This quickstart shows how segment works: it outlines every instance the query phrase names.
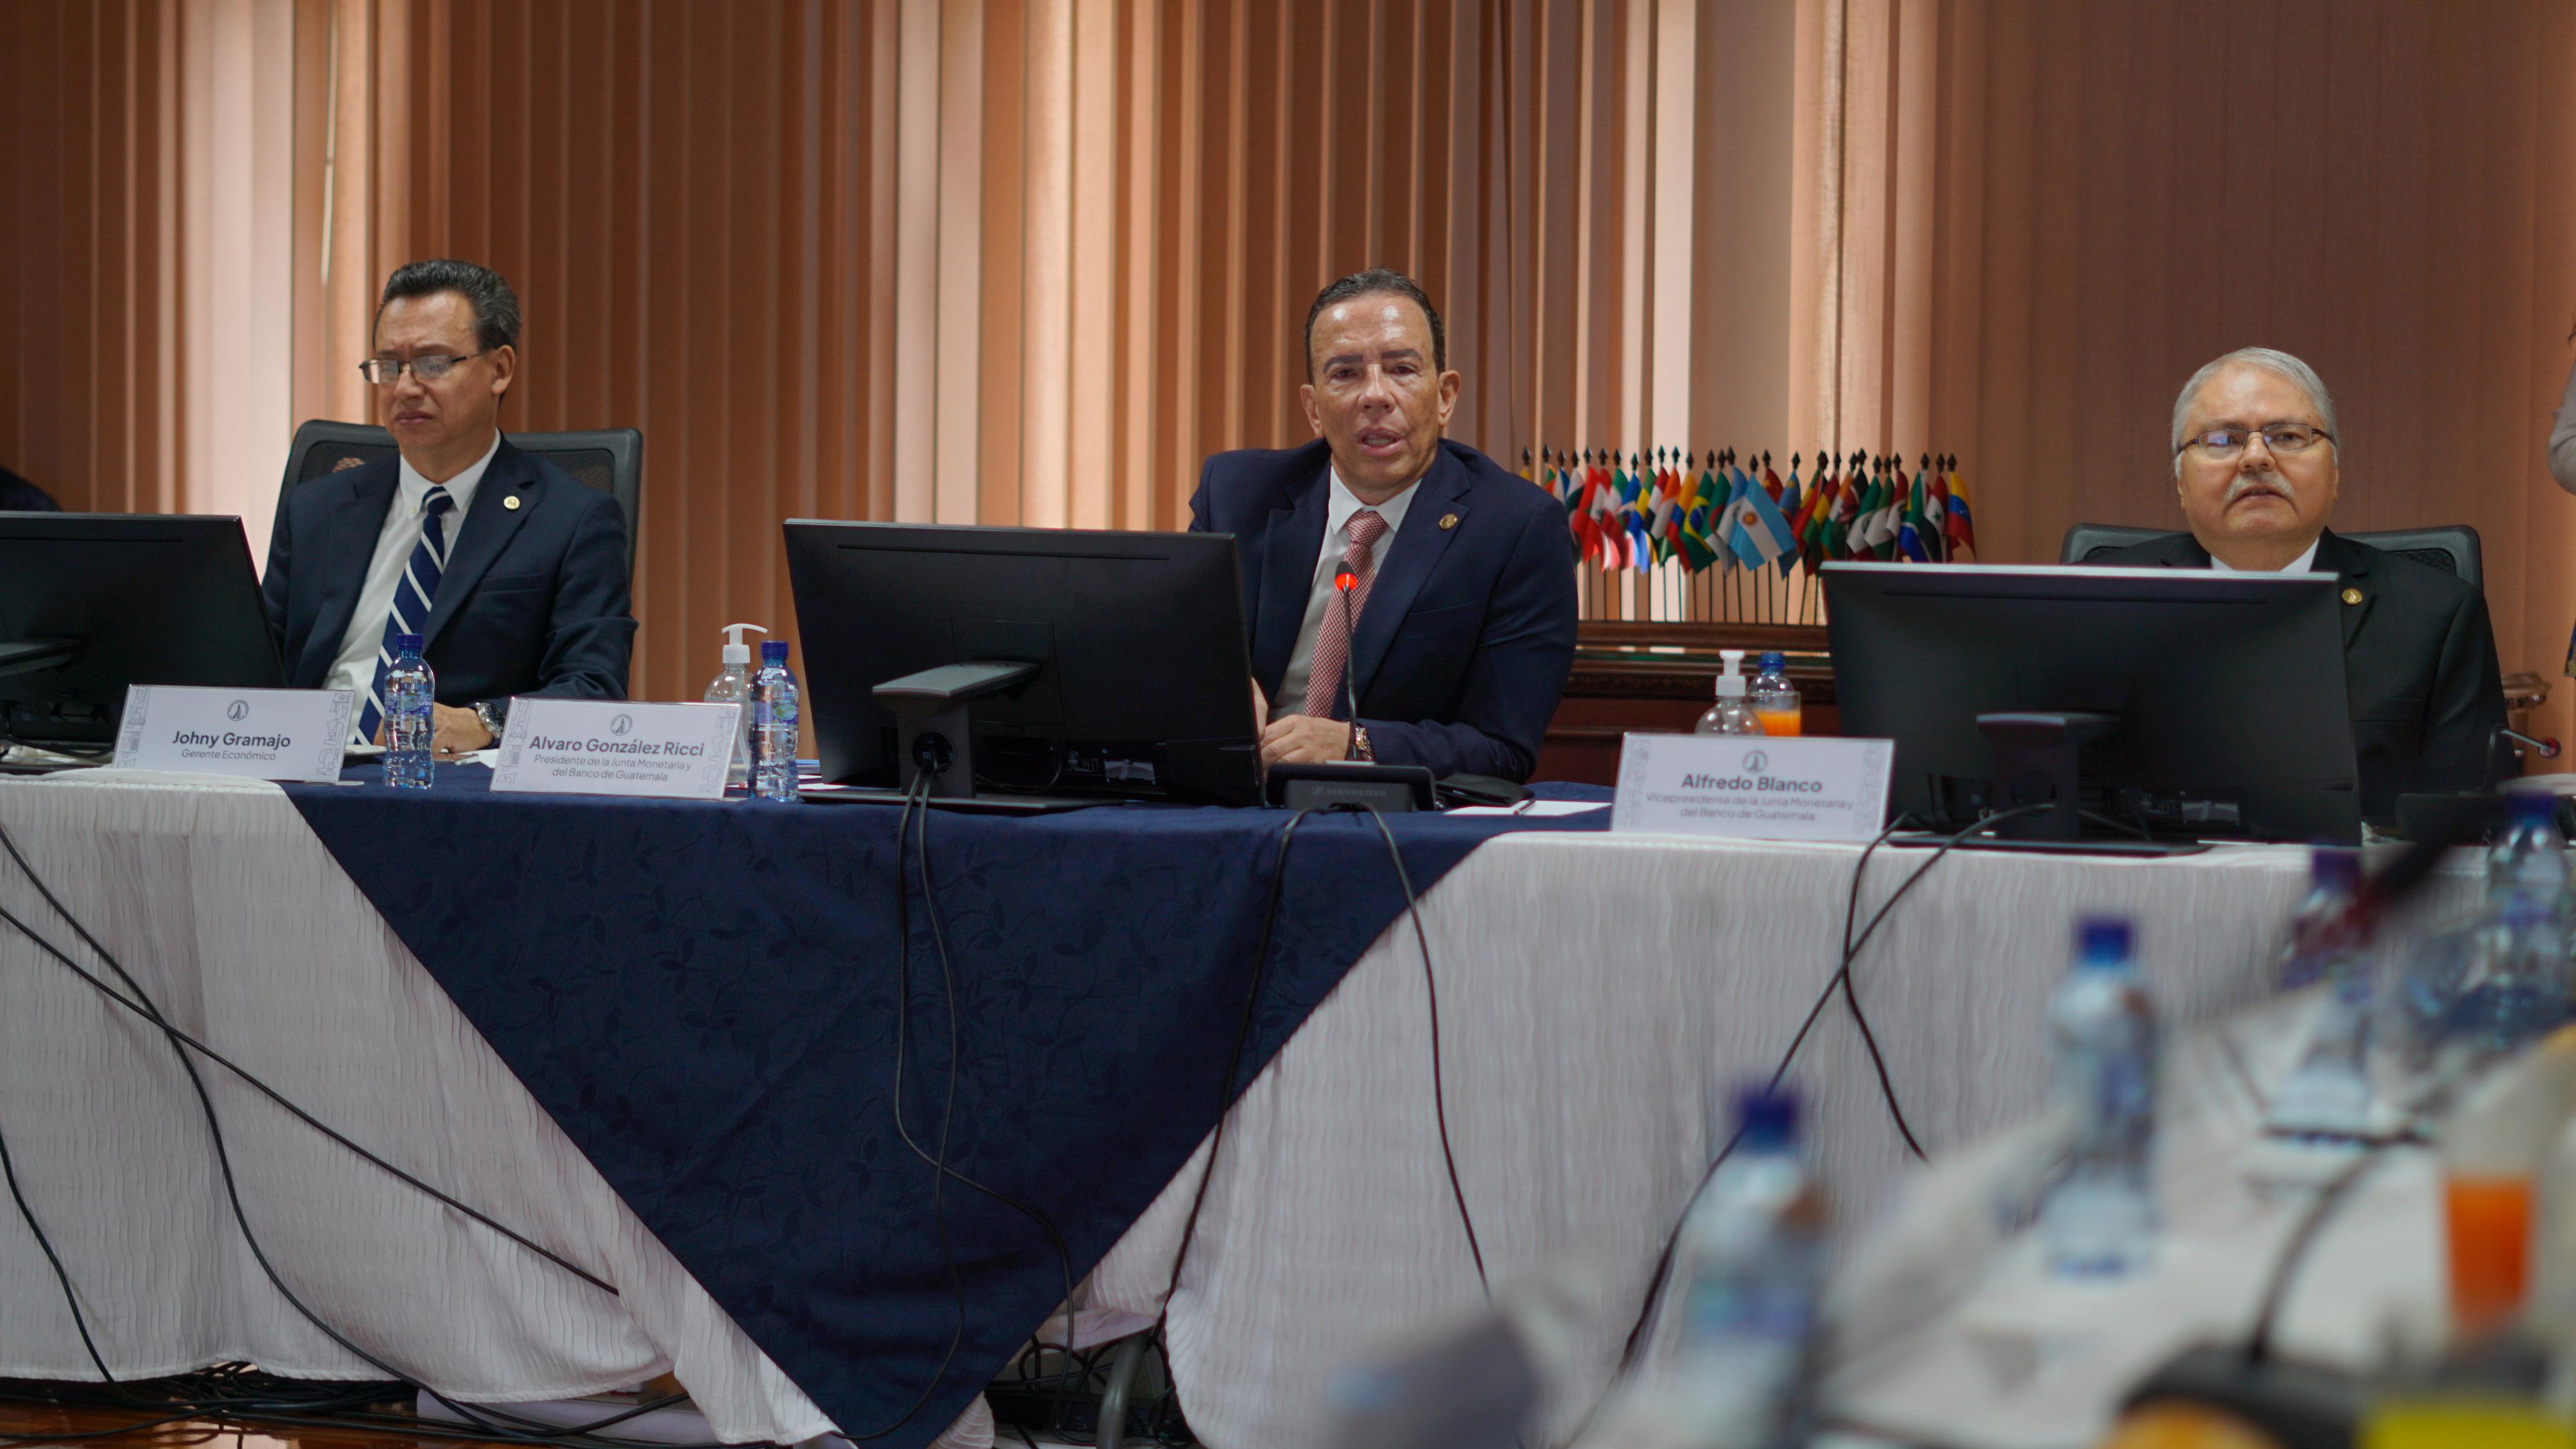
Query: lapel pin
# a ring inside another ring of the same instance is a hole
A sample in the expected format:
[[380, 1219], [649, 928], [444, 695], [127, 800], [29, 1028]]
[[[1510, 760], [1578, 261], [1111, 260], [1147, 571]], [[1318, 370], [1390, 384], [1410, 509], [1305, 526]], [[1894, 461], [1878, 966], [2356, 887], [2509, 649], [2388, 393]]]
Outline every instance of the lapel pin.
[[504, 496], [503, 505], [506, 509], [516, 511], [521, 505], [521, 500], [516, 494]]
[[2341, 593], [2341, 601], [2348, 606], [2358, 605], [2363, 601], [2364, 595], [2360, 589], [2347, 586]]
[[1459, 515], [1452, 512], [1443, 515], [1438, 522], [1438, 527], [1444, 531], [1454, 529], [1459, 521]]

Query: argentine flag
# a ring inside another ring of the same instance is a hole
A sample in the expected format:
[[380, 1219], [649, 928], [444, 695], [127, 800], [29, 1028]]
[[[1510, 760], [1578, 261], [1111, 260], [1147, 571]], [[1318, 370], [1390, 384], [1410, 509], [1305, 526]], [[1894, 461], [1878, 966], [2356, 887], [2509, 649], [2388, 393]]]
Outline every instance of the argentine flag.
[[1735, 486], [1729, 500], [1726, 536], [1729, 546], [1744, 567], [1757, 569], [1796, 549], [1795, 536], [1787, 520], [1766, 490], [1739, 469], [1735, 475]]

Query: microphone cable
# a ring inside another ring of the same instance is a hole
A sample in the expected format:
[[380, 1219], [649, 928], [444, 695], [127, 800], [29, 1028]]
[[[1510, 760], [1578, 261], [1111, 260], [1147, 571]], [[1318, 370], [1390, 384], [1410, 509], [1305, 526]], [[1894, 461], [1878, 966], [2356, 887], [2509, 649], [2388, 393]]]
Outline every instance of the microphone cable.
[[[1958, 844], [2005, 821], [2052, 807], [2034, 804], [1989, 815], [1943, 838], [1942, 843], [1873, 914], [1867, 926], [1854, 933], [1861, 882], [1870, 856], [1907, 824], [1902, 815], [1866, 844], [1856, 864], [1846, 908], [1844, 944], [1836, 969], [1816, 997], [1768, 1079], [1767, 1090], [1777, 1090], [1833, 997], [1848, 990], [1850, 974], [1858, 955], [1898, 903]], [[1664, 1241], [1649, 1281], [1648, 1292], [1625, 1340], [1621, 1359], [1573, 1439], [1579, 1440], [1617, 1388], [1642, 1361], [1647, 1329], [1655, 1317], [1689, 1212], [1742, 1140], [1740, 1123], [1711, 1162]], [[1862, 1026], [1887, 1101], [1916, 1156], [1923, 1152], [1904, 1120], [1873, 1035]], [[1847, 998], [1847, 1003], [1858, 1013], [1857, 999]]]

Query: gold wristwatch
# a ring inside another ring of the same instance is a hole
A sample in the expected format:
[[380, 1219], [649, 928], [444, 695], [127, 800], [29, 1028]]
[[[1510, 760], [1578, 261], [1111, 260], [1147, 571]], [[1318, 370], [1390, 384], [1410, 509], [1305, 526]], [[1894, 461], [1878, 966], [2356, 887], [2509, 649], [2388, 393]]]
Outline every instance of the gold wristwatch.
[[1374, 762], [1374, 756], [1370, 740], [1364, 725], [1354, 721], [1351, 726], [1354, 750], [1359, 761]]

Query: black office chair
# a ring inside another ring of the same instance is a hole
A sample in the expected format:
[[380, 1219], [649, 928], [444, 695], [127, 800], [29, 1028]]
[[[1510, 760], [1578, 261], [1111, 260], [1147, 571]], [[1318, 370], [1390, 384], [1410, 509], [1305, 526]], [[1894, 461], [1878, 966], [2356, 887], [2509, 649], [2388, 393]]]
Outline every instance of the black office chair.
[[[2342, 536], [2450, 573], [2482, 591], [2482, 550], [2477, 530], [2464, 524], [2439, 527], [2350, 533]], [[2061, 549], [2061, 564], [2087, 563], [2110, 551], [2168, 534], [2176, 530], [2087, 523], [2078, 523], [2067, 531]]]
[[[508, 434], [512, 446], [555, 464], [583, 484], [616, 498], [625, 520], [630, 586], [639, 537], [642, 434], [635, 428], [569, 432]], [[292, 441], [281, 492], [335, 472], [394, 457], [398, 451], [386, 428], [316, 418], [300, 425]]]

